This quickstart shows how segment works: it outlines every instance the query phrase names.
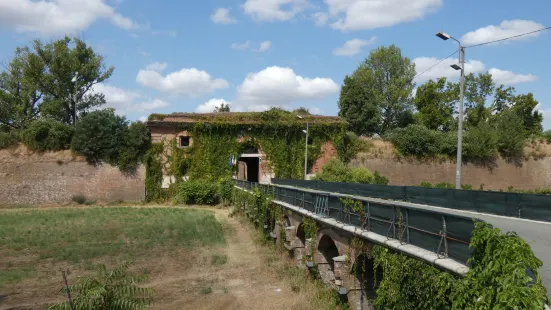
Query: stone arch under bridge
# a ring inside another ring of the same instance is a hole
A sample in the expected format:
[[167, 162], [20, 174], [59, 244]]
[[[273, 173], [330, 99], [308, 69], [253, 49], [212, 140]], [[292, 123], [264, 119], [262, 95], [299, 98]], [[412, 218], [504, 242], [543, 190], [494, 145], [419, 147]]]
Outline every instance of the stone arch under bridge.
[[[279, 223], [281, 229], [285, 230], [285, 247], [291, 256], [295, 258], [298, 266], [312, 271], [316, 270], [323, 281], [340, 292], [343, 298], [348, 299], [351, 309], [372, 309], [372, 301], [375, 297], [375, 276], [373, 270], [373, 260], [368, 257], [373, 245], [365, 240], [361, 240], [361, 251], [356, 250], [351, 244], [354, 236], [345, 231], [336, 229], [318, 222], [320, 227], [314, 240], [306, 240], [303, 225], [303, 215], [290, 211], [285, 216], [283, 221]], [[310, 269], [305, 263], [305, 255], [309, 254], [310, 242], [314, 243], [311, 247], [314, 251], [314, 261], [316, 265], [316, 269]], [[382, 275], [379, 271], [377, 275], [378, 280], [382, 279]]]

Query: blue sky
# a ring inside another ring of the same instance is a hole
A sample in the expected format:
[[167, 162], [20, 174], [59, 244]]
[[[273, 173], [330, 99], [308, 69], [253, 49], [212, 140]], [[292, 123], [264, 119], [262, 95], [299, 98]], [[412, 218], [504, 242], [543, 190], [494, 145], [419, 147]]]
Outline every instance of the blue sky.
[[[94, 90], [105, 93], [109, 105], [132, 120], [143, 118], [151, 113], [209, 111], [222, 102], [230, 102], [234, 111], [261, 110], [271, 106], [290, 108], [304, 106], [320, 114], [337, 115], [339, 89], [345, 75], [353, 72], [361, 61], [377, 46], [395, 44], [401, 48], [403, 55], [415, 61], [419, 73], [458, 49], [455, 42], [439, 40], [434, 34], [441, 29], [470, 45], [551, 26], [551, 2], [547, 0], [522, 1], [514, 0], [459, 1], [441, 0], [209, 0], [197, 1], [139, 0], [0, 0], [0, 62], [8, 62], [17, 46], [27, 45], [35, 38], [46, 40], [59, 38], [65, 34], [78, 36], [104, 56], [106, 64], [116, 67], [113, 76]], [[467, 72], [491, 72], [498, 82], [515, 86], [519, 93], [533, 92], [545, 117], [544, 126], [551, 129], [551, 67], [549, 59], [551, 48], [551, 33], [545, 31], [516, 40], [466, 49]], [[458, 58], [454, 57], [417, 78], [418, 84], [435, 77], [446, 76], [456, 80], [459, 74], [448, 66]]]

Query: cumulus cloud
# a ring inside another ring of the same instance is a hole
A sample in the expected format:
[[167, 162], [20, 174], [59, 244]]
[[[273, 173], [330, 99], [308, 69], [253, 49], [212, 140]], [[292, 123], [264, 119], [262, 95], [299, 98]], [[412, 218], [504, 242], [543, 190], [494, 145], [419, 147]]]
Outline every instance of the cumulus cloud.
[[143, 96], [137, 92], [116, 87], [100, 83], [93, 86], [92, 93], [100, 93], [105, 94], [106, 106], [115, 109], [117, 114], [122, 115], [133, 112], [139, 112], [148, 111], [168, 107], [169, 103], [159, 99], [147, 100], [143, 101]]
[[147, 122], [148, 118], [147, 116], [142, 116], [137, 119], [142, 122]]
[[[483, 27], [471, 32], [469, 32], [462, 36], [461, 41], [467, 45], [471, 45], [483, 43], [517, 35], [540, 29], [544, 28], [544, 25], [528, 20], [504, 20], [498, 26], [491, 25]], [[527, 35], [511, 39], [507, 41], [520, 40], [525, 40], [534, 37], [538, 37], [542, 32], [537, 32]]]
[[243, 82], [238, 88], [238, 104], [246, 106], [252, 104], [263, 108], [275, 106], [281, 107], [287, 105], [292, 102], [299, 101], [316, 100], [338, 92], [339, 87], [331, 78], [308, 78], [297, 75], [292, 69], [274, 66], [255, 73], [249, 73]]
[[501, 70], [496, 68], [492, 68], [488, 71], [492, 76], [492, 77], [496, 84], [501, 84], [510, 85], [529, 82], [537, 80], [538, 78], [537, 76], [530, 74], [516, 74], [511, 71]]
[[4, 0], [0, 2], [0, 29], [5, 28], [14, 29], [20, 32], [29, 32], [38, 33], [46, 35], [55, 35], [74, 34], [84, 30], [99, 19], [107, 19], [113, 24], [123, 29], [129, 30], [138, 27], [132, 20], [117, 13], [114, 8], [105, 3], [103, 0], [56, 0], [48, 1], [42, 0], [38, 1], [24, 0]]
[[234, 17], [230, 16], [230, 10], [226, 8], [219, 8], [215, 10], [215, 12], [211, 15], [211, 19], [214, 23], [219, 24], [231, 24], [236, 23], [236, 19]]
[[[416, 82], [423, 82], [430, 79], [435, 80], [441, 77], [445, 77], [452, 80], [457, 80], [460, 76], [460, 72], [450, 67], [452, 64], [456, 64], [458, 63], [456, 59], [447, 59], [435, 67], [424, 73], [416, 79]], [[517, 74], [511, 71], [503, 70], [495, 68], [490, 68], [488, 71], [497, 85], [501, 84], [510, 85], [529, 82], [537, 80], [539, 78], [532, 74]], [[433, 57], [418, 57], [413, 60], [416, 66], [416, 71], [418, 75], [442, 60]], [[481, 73], [486, 71], [486, 66], [481, 61], [475, 60], [471, 60], [465, 63], [465, 74], [475, 73], [473, 74]]]
[[[430, 79], [436, 80], [437, 78], [444, 77], [451, 79], [458, 79], [460, 76], [460, 72], [450, 67], [453, 64], [457, 64], [459, 60], [455, 59], [447, 59], [435, 67], [428, 71], [424, 73], [416, 79], [416, 82], [421, 82], [426, 81]], [[418, 57], [413, 60], [416, 66], [416, 71], [418, 75], [442, 60], [434, 57]], [[470, 60], [465, 63], [465, 74], [474, 73], [480, 73], [485, 71], [485, 65], [481, 61], [475, 60]]]
[[138, 72], [136, 79], [137, 83], [145, 87], [155, 89], [162, 92], [180, 95], [196, 96], [209, 93], [219, 89], [227, 88], [229, 85], [226, 80], [220, 78], [216, 79], [210, 76], [208, 72], [199, 70], [195, 68], [188, 69], [184, 68], [179, 71], [173, 72], [165, 76], [162, 75], [158, 72], [152, 70], [142, 69]]
[[303, 11], [308, 5], [308, 0], [247, 0], [242, 6], [244, 13], [259, 21], [284, 21], [292, 19], [297, 14]]
[[373, 29], [392, 26], [399, 23], [411, 21], [423, 18], [424, 16], [437, 10], [442, 4], [442, 0], [388, 0], [384, 1], [378, 0], [324, 0], [328, 8], [328, 13], [333, 17], [339, 19], [331, 25], [334, 29], [338, 29], [343, 31], [352, 30]]
[[200, 105], [196, 108], [195, 112], [200, 113], [207, 113], [214, 112], [216, 108], [219, 108], [222, 104], [227, 105], [231, 107], [231, 102], [225, 101], [227, 100], [214, 98]]
[[166, 62], [161, 63], [157, 62], [153, 62], [155, 63], [152, 63], [147, 66], [146, 65], [146, 70], [148, 70], [160, 72], [164, 71], [168, 65]]
[[336, 48], [333, 52], [334, 55], [339, 56], [353, 56], [361, 52], [361, 50], [363, 47], [373, 43], [376, 41], [376, 37], [374, 36], [368, 40], [363, 40], [356, 38], [345, 42], [343, 46]]

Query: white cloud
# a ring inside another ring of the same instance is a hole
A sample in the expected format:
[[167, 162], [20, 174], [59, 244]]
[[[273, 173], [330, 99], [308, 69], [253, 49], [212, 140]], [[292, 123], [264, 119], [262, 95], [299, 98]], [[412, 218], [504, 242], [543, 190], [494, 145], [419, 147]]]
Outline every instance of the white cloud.
[[259, 21], [284, 21], [292, 19], [297, 14], [303, 11], [308, 5], [308, 0], [247, 0], [242, 6], [244, 13]]
[[356, 38], [348, 41], [344, 43], [344, 45], [340, 47], [335, 49], [333, 52], [334, 55], [339, 56], [352, 56], [357, 54], [361, 52], [362, 47], [373, 43], [376, 41], [376, 37], [374, 36], [368, 40], [363, 40]]
[[219, 8], [215, 10], [215, 12], [211, 15], [211, 19], [214, 23], [219, 24], [231, 24], [236, 23], [236, 19], [234, 17], [230, 16], [230, 10], [226, 8]]
[[[467, 45], [471, 45], [483, 43], [517, 35], [540, 29], [544, 28], [544, 25], [528, 20], [503, 20], [499, 26], [491, 25], [477, 29], [462, 36], [461, 41]], [[533, 37], [539, 36], [542, 33], [538, 32], [520, 37], [514, 38], [507, 41], [516, 40], [524, 40]]]
[[118, 114], [123, 115], [134, 112], [140, 112], [158, 109], [167, 107], [169, 104], [163, 100], [157, 99], [138, 102], [143, 97], [140, 93], [100, 83], [93, 86], [92, 93], [101, 93], [105, 95], [106, 105], [107, 107], [114, 108]]
[[271, 42], [269, 41], [265, 41], [260, 43], [260, 46], [258, 50], [260, 52], [264, 52], [270, 49], [271, 47]]
[[502, 70], [495, 68], [491, 68], [489, 71], [495, 83], [499, 85], [500, 84], [510, 85], [529, 82], [537, 80], [538, 78], [537, 76], [530, 74], [516, 74], [511, 71]]
[[47, 35], [54, 35], [75, 34], [86, 29], [98, 19], [109, 19], [115, 26], [128, 30], [138, 27], [132, 20], [117, 13], [114, 8], [110, 6], [101, 0], [56, 0], [48, 1], [42, 0], [38, 1], [24, 0], [2, 0], [0, 3], [0, 28], [12, 28], [20, 32], [32, 32]]
[[214, 112], [216, 108], [219, 108], [222, 104], [231, 106], [231, 102], [225, 101], [227, 100], [214, 98], [200, 105], [196, 108], [195, 112], [200, 113], [207, 113]]
[[345, 0], [324, 0], [328, 7], [328, 11], [331, 16], [338, 18], [336, 22], [331, 25], [332, 27], [343, 31], [350, 30], [374, 29], [383, 27], [387, 27], [404, 22], [420, 19], [426, 15], [439, 9], [442, 4], [442, 0]]
[[231, 48], [237, 50], [246, 50], [250, 48], [252, 42], [249, 40], [241, 44], [237, 43], [232, 43]]
[[147, 122], [148, 118], [147, 116], [140, 116], [138, 120], [142, 122]]
[[150, 70], [158, 72], [161, 72], [165, 70], [168, 65], [166, 62], [161, 63], [157, 62], [153, 62], [155, 63], [152, 63], [147, 66], [146, 65], [146, 70]]
[[158, 72], [152, 70], [142, 69], [137, 74], [136, 80], [141, 86], [152, 88], [162, 92], [183, 95], [194, 96], [209, 93], [215, 90], [220, 89], [227, 88], [229, 85], [227, 81], [223, 79], [215, 79], [210, 76], [208, 72], [199, 70], [195, 68], [188, 69], [184, 68], [179, 71], [173, 72], [165, 76], [162, 75]]
[[[450, 67], [453, 64], [457, 64], [459, 60], [450, 58], [445, 60], [441, 63], [423, 74], [416, 79], [416, 82], [422, 82], [431, 79], [435, 80], [441, 77], [445, 77], [449, 79], [458, 79], [460, 76], [460, 72]], [[416, 66], [416, 71], [418, 75], [442, 60], [434, 57], [418, 57], [413, 60]], [[465, 74], [474, 73], [480, 73], [485, 71], [485, 65], [481, 61], [475, 60], [470, 60], [465, 63]]]
[[231, 48], [235, 50], [249, 50], [257, 52], [263, 52], [267, 51], [271, 48], [272, 44], [271, 41], [265, 41], [261, 42], [258, 48], [253, 48], [252, 45], [253, 42], [249, 40], [245, 41], [247, 42], [241, 43], [232, 43]]
[[327, 23], [329, 18], [329, 14], [326, 12], [315, 12], [317, 13], [313, 13], [311, 16], [317, 26], [323, 26]]
[[238, 103], [241, 105], [248, 105], [253, 104], [263, 108], [275, 106], [283, 106], [295, 101], [302, 101], [319, 99], [338, 92], [339, 87], [331, 78], [307, 78], [297, 75], [292, 69], [273, 66], [256, 73], [249, 73], [243, 82], [238, 88]]

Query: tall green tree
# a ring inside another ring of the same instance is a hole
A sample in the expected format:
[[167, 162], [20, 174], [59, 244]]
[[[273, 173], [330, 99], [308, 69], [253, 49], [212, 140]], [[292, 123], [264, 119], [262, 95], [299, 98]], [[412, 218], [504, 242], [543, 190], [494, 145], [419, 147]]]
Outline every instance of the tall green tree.
[[[42, 93], [38, 88], [37, 83], [28, 77], [29, 65], [29, 55], [25, 49], [17, 48], [14, 57], [9, 63], [0, 75], [0, 127], [9, 130], [26, 128], [29, 122], [37, 118], [39, 114], [39, 107], [42, 97]], [[38, 63], [33, 64], [39, 66], [31, 70], [44, 71], [42, 64]]]
[[465, 109], [468, 110], [474, 108], [478, 106], [484, 106], [489, 97], [494, 93], [495, 84], [490, 73], [481, 73], [477, 75], [471, 73], [465, 76]]
[[75, 124], [78, 117], [105, 103], [104, 95], [90, 92], [93, 86], [106, 80], [112, 75], [113, 67], [105, 68], [103, 57], [97, 54], [79, 38], [65, 38], [44, 45], [40, 40], [35, 40], [32, 50], [26, 49], [29, 54], [29, 63], [27, 74], [29, 81], [37, 85], [44, 97], [40, 109], [41, 115], [50, 117], [67, 124]]
[[369, 57], [362, 63], [351, 76], [346, 76], [341, 90], [339, 102], [339, 115], [347, 120], [351, 125], [351, 129], [358, 134], [371, 135], [375, 133], [383, 134], [395, 128], [404, 127], [413, 121], [412, 116], [413, 105], [412, 100], [412, 91], [415, 85], [413, 81], [415, 74], [415, 65], [409, 58], [402, 56], [401, 51], [398, 47], [392, 45], [388, 47], [380, 47], [370, 53]]
[[446, 78], [444, 77], [439, 79], [435, 82], [431, 80], [424, 84], [418, 87], [414, 101], [418, 113], [416, 114], [417, 122], [432, 130], [439, 130], [446, 131], [450, 130], [454, 122], [454, 118], [455, 106], [458, 100], [459, 94], [459, 85], [455, 83], [447, 82]]
[[221, 105], [220, 106], [215, 108], [214, 112], [230, 112], [230, 105], [228, 104], [221, 103]]

